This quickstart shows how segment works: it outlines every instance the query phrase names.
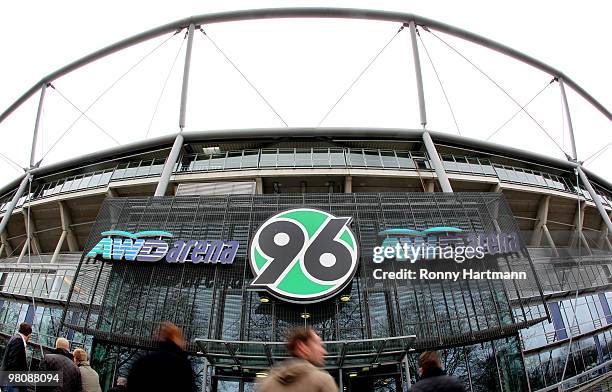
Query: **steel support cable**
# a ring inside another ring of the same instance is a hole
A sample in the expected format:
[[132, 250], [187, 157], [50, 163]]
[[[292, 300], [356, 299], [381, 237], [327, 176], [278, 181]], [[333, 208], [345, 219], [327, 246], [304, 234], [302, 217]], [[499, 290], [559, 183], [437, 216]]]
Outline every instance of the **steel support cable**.
[[[579, 285], [579, 280], [576, 281], [576, 292], [574, 298], [574, 302], [573, 306], [570, 298], [570, 306], [574, 315], [574, 319], [569, 329], [570, 338], [569, 336], [567, 353], [560, 382], [561, 390], [563, 390], [562, 384], [565, 378], [567, 366], [572, 349], [572, 344], [574, 335], [572, 330], [578, 323], [576, 308], [577, 306], [577, 301], [580, 288]], [[580, 180], [577, 169], [575, 170], [576, 176], [576, 185], [578, 215], [577, 224], [577, 235], [578, 257], [578, 280], [580, 277], [580, 269], [583, 259], [581, 250], [582, 250], [581, 244], [582, 238], [581, 206], [580, 191]]]
[[451, 114], [458, 133], [460, 136], [462, 135], [455, 114], [453, 110], [448, 96], [442, 82], [438, 72], [431, 57], [429, 52], [420, 34], [418, 28], [416, 31], [420, 42], [423, 47], [429, 62], [435, 74]]
[[36, 166], [38, 166], [60, 141], [72, 130], [74, 126], [86, 112], [87, 112], [106, 94], [120, 81], [126, 76], [134, 69], [146, 59], [160, 48], [165, 45], [168, 41], [178, 34], [182, 30], [177, 30], [174, 34], [170, 36], [152, 49], [143, 56], [135, 63], [122, 74], [114, 81], [93, 100], [87, 107], [71, 124], [60, 136], [52, 145], [42, 157]]
[[600, 149], [598, 150], [583, 161], [583, 165], [587, 163], [588, 161], [593, 160], [593, 161], [599, 158], [603, 152], [611, 146], [612, 146], [612, 142], [610, 142], [604, 146]]
[[494, 136], [509, 123], [519, 114], [524, 111], [526, 107], [530, 104], [541, 94], [554, 82], [557, 80], [554, 78], [548, 83], [540, 90], [527, 102], [507, 120], [484, 140], [490, 140]]
[[152, 115], [145, 135], [145, 140], [149, 135], [150, 131], [160, 103], [165, 91], [170, 77], [174, 69], [176, 63], [178, 59], [180, 53], [187, 37], [187, 34], [181, 42], [181, 43], [172, 63], [164, 82], [155, 106], [154, 111]]
[[[461, 57], [471, 65], [479, 72], [484, 76], [499, 89], [512, 101], [518, 106], [521, 107], [520, 103], [515, 99], [498, 83], [484, 71], [455, 48], [440, 37], [428, 29], [423, 25], [423, 29], [431, 34], [435, 37], [445, 45]], [[563, 153], [565, 156], [569, 156], [565, 151], [549, 133], [527, 110], [523, 110], [531, 119], [546, 135]]]
[[215, 48], [226, 60], [241, 76], [254, 90], [269, 108], [284, 125], [285, 127], [289, 127], [288, 124], [278, 112], [271, 104], [263, 95], [260, 91], [246, 76], [230, 58], [226, 54], [208, 34], [200, 27], [200, 31], [211, 43]]
[[14, 160], [10, 158], [6, 155], [2, 153], [0, 153], [0, 157], [4, 159], [8, 164], [13, 165], [10, 167], [12, 167], [16, 168], [21, 174], [23, 171], [23, 167], [22, 167]]
[[118, 145], [120, 145], [120, 142], [107, 131], [105, 130], [82, 110], [75, 104], [70, 100], [58, 89], [51, 83], [47, 84], [55, 91], [70, 105], [81, 114], [81, 117], [83, 117], [89, 121], [97, 128], [101, 131]]
[[343, 93], [331, 107], [318, 123], [316, 127], [318, 128], [327, 118], [335, 108], [340, 102], [354, 86], [373, 64], [378, 58], [385, 50], [394, 40], [404, 28], [403, 24], [398, 30], [391, 38], [377, 53], [363, 69]]

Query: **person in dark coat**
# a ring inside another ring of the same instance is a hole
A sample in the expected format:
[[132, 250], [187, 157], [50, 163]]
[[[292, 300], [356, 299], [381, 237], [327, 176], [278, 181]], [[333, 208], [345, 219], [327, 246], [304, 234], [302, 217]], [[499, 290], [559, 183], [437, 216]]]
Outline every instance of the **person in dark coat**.
[[185, 342], [181, 330], [174, 324], [166, 322], [161, 325], [159, 333], [159, 348], [155, 351], [142, 357], [136, 361], [130, 370], [127, 383], [129, 392], [173, 391], [196, 392], [195, 376], [190, 362], [184, 350]]
[[438, 353], [426, 351], [421, 354], [418, 360], [419, 372], [421, 379], [413, 386], [412, 391], [417, 392], [465, 392], [465, 386], [455, 377], [446, 375], [442, 368]]
[[81, 374], [80, 371], [73, 361], [73, 357], [69, 351], [69, 342], [64, 338], [57, 338], [55, 348], [50, 354], [46, 354], [40, 364], [40, 371], [57, 371], [62, 373], [62, 385], [55, 387], [38, 387], [39, 390], [54, 392], [82, 392]]
[[[32, 333], [32, 328], [30, 324], [24, 322], [20, 324], [17, 334], [11, 337], [7, 344], [2, 361], [2, 370], [7, 371], [28, 371], [28, 365], [26, 355], [26, 345]], [[25, 388], [20, 389], [19, 387], [6, 386], [2, 388], [3, 391], [12, 392], [19, 391]]]

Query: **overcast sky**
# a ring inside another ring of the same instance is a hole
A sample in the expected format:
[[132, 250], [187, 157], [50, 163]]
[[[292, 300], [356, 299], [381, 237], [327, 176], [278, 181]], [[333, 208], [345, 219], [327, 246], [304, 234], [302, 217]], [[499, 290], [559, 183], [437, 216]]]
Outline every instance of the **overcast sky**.
[[[321, 126], [359, 126], [420, 128], [409, 37], [406, 29], [392, 39], [400, 26], [396, 24], [366, 21], [310, 20], [265, 20], [204, 26], [205, 31], [268, 101], [278, 116], [226, 61], [209, 39], [200, 34], [195, 39], [186, 130], [265, 127], [315, 126], [325, 117]], [[567, 2], [559, 1], [465, 2], [449, 1], [224, 1], [213, 2], [195, 1], [174, 2], [132, 1], [38, 1], [4, 2], [0, 12], [0, 46], [2, 53], [0, 80], [0, 111], [4, 111], [13, 101], [45, 75], [97, 49], [143, 31], [188, 16], [223, 11], [286, 6], [329, 6], [380, 9], [413, 13], [462, 28], [513, 47], [566, 73], [610, 110], [612, 106], [612, 55], [610, 50], [612, 3], [604, 1]], [[182, 35], [161, 37], [98, 62], [54, 82], [57, 91], [48, 91], [36, 157], [47, 164], [85, 153], [177, 131], [180, 84], [185, 46]], [[421, 31], [421, 56], [430, 129], [484, 139], [506, 122], [519, 107], [464, 59], [450, 49], [449, 45], [478, 66], [522, 104], [544, 89], [527, 108], [538, 124], [522, 112], [495, 134], [491, 141], [563, 158], [561, 150], [570, 151], [567, 127], [563, 122], [558, 84], [547, 85], [552, 77], [505, 57], [448, 36]], [[612, 141], [612, 123], [570, 91], [569, 97], [581, 161]], [[0, 125], [0, 152], [24, 167], [28, 160], [38, 95]], [[611, 181], [612, 148], [608, 148], [600, 157], [586, 166]], [[83, 110], [125, 72], [152, 50], [152, 52], [87, 111], [89, 119], [83, 118], [71, 126], [79, 114], [72, 104]], [[389, 45], [327, 117], [326, 113], [371, 60], [391, 40]], [[20, 172], [0, 158], [0, 185], [16, 177]], [[455, 124], [425, 49], [429, 52], [457, 120]], [[56, 140], [65, 133], [63, 139], [54, 146]]]

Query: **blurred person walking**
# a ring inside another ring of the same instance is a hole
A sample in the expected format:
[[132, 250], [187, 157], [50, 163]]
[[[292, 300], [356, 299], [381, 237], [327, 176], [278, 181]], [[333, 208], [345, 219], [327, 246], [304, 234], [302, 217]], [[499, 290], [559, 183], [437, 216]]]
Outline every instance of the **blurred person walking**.
[[46, 354], [40, 364], [40, 371], [54, 371], [61, 372], [62, 376], [62, 385], [55, 387], [38, 387], [37, 390], [42, 391], [65, 392], [82, 392], [81, 373], [73, 361], [73, 357], [69, 351], [69, 343], [67, 339], [63, 338], [58, 338], [56, 341], [55, 348], [50, 354]]
[[193, 369], [185, 351], [185, 343], [182, 332], [177, 326], [169, 322], [164, 322], [161, 326], [159, 332], [159, 349], [137, 360], [132, 367], [128, 376], [128, 388], [130, 392], [172, 391], [191, 392], [197, 391]]
[[465, 386], [455, 377], [446, 375], [441, 365], [441, 362], [437, 353], [433, 351], [425, 351], [419, 357], [418, 362], [420, 379], [412, 388], [412, 392], [465, 392]]
[[290, 333], [287, 340], [287, 349], [293, 358], [284, 361], [279, 365], [272, 368], [269, 375], [259, 385], [258, 392], [280, 392], [284, 391], [299, 392], [337, 392], [338, 388], [332, 377], [326, 372], [318, 368], [324, 365], [326, 352], [320, 337], [312, 328], [297, 328]]
[[90, 365], [87, 352], [82, 349], [75, 349], [73, 353], [74, 364], [75, 363], [79, 370], [81, 375], [82, 391], [85, 392], [101, 392], [101, 389], [99, 381], [99, 375]]
[[[26, 349], [27, 343], [32, 333], [32, 328], [30, 324], [24, 322], [19, 325], [18, 332], [9, 339], [4, 354], [2, 362], [2, 371], [28, 371], [28, 365], [26, 355]], [[8, 392], [17, 392], [22, 390], [26, 391], [25, 387], [3, 386], [1, 390]]]

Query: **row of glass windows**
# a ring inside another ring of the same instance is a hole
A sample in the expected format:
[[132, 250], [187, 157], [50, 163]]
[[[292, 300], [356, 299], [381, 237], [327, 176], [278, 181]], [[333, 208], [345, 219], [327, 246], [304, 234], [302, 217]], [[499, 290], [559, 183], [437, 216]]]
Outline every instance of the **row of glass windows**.
[[[531, 390], [538, 390], [556, 384], [560, 382], [565, 368], [564, 380], [577, 375], [582, 375], [575, 380], [563, 384], [564, 389], [577, 386], [602, 375], [606, 369], [602, 369], [594, 371], [588, 371], [600, 364], [612, 359], [612, 331], [606, 331], [599, 334], [582, 338], [572, 342], [571, 353], [567, 356], [568, 345], [564, 344], [553, 349], [542, 351], [525, 356], [525, 366], [530, 382]], [[567, 367], [564, 366], [568, 357]]]
[[[33, 329], [33, 333], [30, 342], [41, 344], [47, 347], [54, 347], [55, 341], [60, 334], [60, 327], [63, 310], [60, 308], [41, 306], [34, 307], [31, 303], [22, 303], [5, 300], [0, 300], [0, 331], [6, 334], [11, 335], [15, 334], [20, 323], [25, 322], [30, 323]], [[75, 331], [69, 330], [65, 336], [71, 343], [72, 348], [81, 347], [91, 348], [91, 338]], [[30, 354], [34, 353], [40, 355], [40, 350], [30, 351]], [[27, 350], [31, 350], [30, 345]]]
[[[557, 341], [567, 339], [570, 335], [577, 336], [587, 333], [612, 323], [612, 318], [610, 314], [609, 301], [606, 296], [612, 296], [612, 292], [605, 295], [596, 294], [579, 297], [576, 301], [572, 297], [558, 302], [548, 303], [551, 315], [551, 322], [545, 321], [521, 331], [521, 337], [526, 350], [542, 347]], [[545, 316], [544, 304], [530, 306], [529, 311], [534, 315]]]
[[75, 268], [67, 268], [58, 268], [57, 271], [39, 272], [33, 271], [32, 273], [26, 272], [6, 272], [0, 273], [0, 291], [5, 293], [25, 295], [42, 298], [66, 300], [75, 272]]
[[[291, 149], [263, 149], [191, 154], [183, 155], [175, 165], [174, 172], [198, 172], [279, 168], [343, 168], [347, 167], [375, 169], [420, 170], [432, 170], [427, 154], [423, 152], [342, 148], [314, 148], [304, 149], [295, 148]], [[547, 188], [570, 193], [580, 192], [587, 200], [592, 200], [589, 194], [584, 189], [576, 187], [572, 181], [559, 176], [531, 170], [491, 163], [488, 159], [444, 154], [440, 156], [447, 172], [497, 177], [502, 181]], [[34, 200], [58, 194], [106, 186], [112, 181], [161, 175], [165, 159], [155, 159], [118, 164], [116, 167], [69, 177], [46, 183], [34, 188], [29, 197]], [[602, 202], [612, 207], [612, 196], [599, 196]], [[10, 198], [5, 198], [0, 204], [0, 212], [4, 209]], [[23, 205], [28, 195], [24, 195], [18, 202], [18, 206]]]

